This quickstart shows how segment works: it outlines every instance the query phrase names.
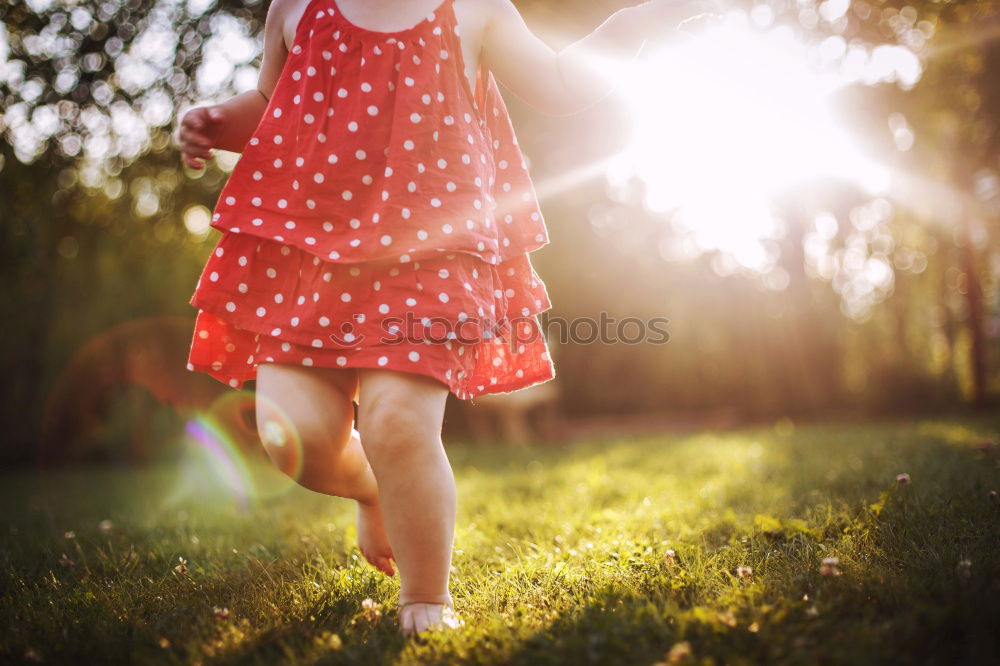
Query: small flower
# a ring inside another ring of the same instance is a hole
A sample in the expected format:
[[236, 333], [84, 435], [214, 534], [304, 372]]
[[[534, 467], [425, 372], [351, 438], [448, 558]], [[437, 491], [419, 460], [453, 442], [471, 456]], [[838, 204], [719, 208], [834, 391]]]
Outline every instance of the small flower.
[[213, 613], [216, 618], [222, 620], [227, 620], [230, 615], [229, 609], [224, 607], [213, 607]]
[[682, 641], [673, 645], [667, 653], [667, 664], [677, 664], [682, 662], [687, 657], [693, 656], [693, 653], [691, 645], [688, 641]]
[[987, 496], [990, 499], [995, 499], [999, 496], [996, 490], [992, 490], [988, 491]]
[[748, 566], [739, 566], [736, 570], [737, 577], [742, 578], [747, 578], [752, 577], [752, 568]]
[[735, 616], [731, 610], [726, 611], [717, 613], [717, 619], [723, 624], [729, 627], [735, 627], [737, 624], [737, 620]]
[[67, 568], [75, 566], [75, 561], [71, 559], [63, 552], [59, 561], [60, 565]]
[[896, 482], [900, 485], [905, 485], [911, 483], [911, 476], [907, 473], [900, 473], [896, 478]]
[[323, 631], [320, 635], [315, 638], [314, 641], [318, 646], [325, 647], [331, 650], [338, 650], [342, 648], [343, 642], [338, 634], [328, 631]]
[[818, 616], [819, 614], [818, 610], [814, 604], [806, 609], [805, 613], [806, 613], [807, 617], [814, 618]]
[[158, 641], [158, 646], [162, 649], [166, 649], [170, 647], [170, 641], [164, 637], [160, 637]]
[[76, 535], [74, 531], [66, 531], [64, 534], [64, 538], [68, 540], [76, 539]]
[[184, 574], [188, 574], [187, 562], [185, 558], [179, 556], [179, 564], [174, 567], [174, 569], [177, 573]]
[[664, 553], [664, 558], [667, 565], [673, 567], [676, 563], [676, 554], [673, 549], [669, 549]]
[[958, 562], [957, 569], [958, 573], [964, 577], [969, 577], [971, 574], [971, 568], [972, 564], [971, 560], [967, 558], [964, 558]]
[[366, 620], [371, 621], [378, 619], [381, 615], [382, 604], [376, 603], [372, 598], [367, 598], [362, 601], [361, 606], [362, 610], [361, 614]]
[[101, 533], [106, 536], [110, 534], [113, 528], [113, 523], [109, 520], [106, 519], [99, 522], [98, 528]]
[[824, 576], [839, 576], [842, 572], [839, 567], [839, 558], [835, 557], [828, 557], [823, 559], [820, 569], [820, 574]]

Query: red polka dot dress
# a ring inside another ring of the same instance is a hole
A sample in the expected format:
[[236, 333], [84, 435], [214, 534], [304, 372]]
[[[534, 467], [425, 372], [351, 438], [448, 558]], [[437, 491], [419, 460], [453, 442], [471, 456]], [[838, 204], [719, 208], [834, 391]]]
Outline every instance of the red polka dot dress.
[[216, 204], [211, 225], [223, 233], [203, 270], [190, 303], [198, 309], [187, 369], [203, 372], [237, 389], [255, 377], [259, 362], [274, 362], [338, 368], [382, 368], [425, 375], [439, 380], [461, 399], [516, 390], [554, 378], [554, 368], [536, 315], [551, 307], [545, 286], [532, 267], [528, 254], [549, 242], [538, 201], [493, 73], [479, 66], [474, 92], [467, 77], [452, 0], [447, 0], [413, 28], [396, 32], [376, 32], [354, 25], [341, 14], [335, 0], [309, 0], [277, 85]]

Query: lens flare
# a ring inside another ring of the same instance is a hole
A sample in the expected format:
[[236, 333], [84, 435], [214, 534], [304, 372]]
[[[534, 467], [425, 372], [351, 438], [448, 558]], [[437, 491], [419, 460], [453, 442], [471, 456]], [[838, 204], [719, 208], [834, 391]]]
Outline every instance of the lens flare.
[[282, 495], [295, 486], [302, 469], [301, 441], [289, 420], [273, 407], [266, 412], [273, 415], [260, 431], [267, 439], [263, 447], [257, 429], [247, 425], [243, 414], [255, 408], [255, 401], [263, 398], [249, 391], [232, 391], [221, 396], [206, 412], [200, 413], [186, 423], [184, 436], [185, 450], [180, 466], [184, 471], [173, 494], [173, 499], [210, 494], [224, 488], [242, 509], [257, 501]]
[[202, 453], [205, 468], [213, 472], [215, 477], [232, 490], [239, 505], [245, 508], [254, 494], [254, 486], [248, 464], [239, 451], [216, 425], [208, 417], [200, 417], [187, 422], [185, 429], [189, 441], [195, 445], [197, 453]]
[[829, 96], [848, 82], [834, 65], [816, 66], [816, 54], [784, 25], [765, 31], [750, 29], [745, 16], [734, 12], [725, 22], [688, 39], [660, 48], [626, 69], [621, 89], [634, 117], [632, 144], [618, 156], [619, 163], [607, 171], [609, 180], [636, 177], [646, 185], [646, 205], [651, 211], [676, 213], [671, 217], [678, 230], [691, 233], [699, 250], [722, 250], [751, 270], [769, 271], [765, 240], [778, 236], [783, 225], [775, 220], [770, 203], [802, 186], [826, 178], [850, 180], [874, 195], [889, 188], [889, 171], [856, 148], [854, 139], [833, 117]]

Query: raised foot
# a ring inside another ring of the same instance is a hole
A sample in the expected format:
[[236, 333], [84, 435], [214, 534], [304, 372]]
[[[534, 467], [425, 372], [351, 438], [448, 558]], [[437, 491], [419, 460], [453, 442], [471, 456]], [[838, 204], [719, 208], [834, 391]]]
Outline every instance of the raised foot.
[[379, 504], [364, 504], [357, 502], [357, 536], [359, 548], [366, 559], [371, 565], [388, 576], [394, 576], [394, 569], [392, 564], [393, 554], [385, 529]]
[[438, 631], [453, 630], [464, 626], [465, 622], [456, 613], [450, 596], [446, 596], [447, 600], [442, 602], [413, 600], [404, 601], [400, 603], [398, 614], [399, 629], [404, 636], [413, 637], [428, 631]]

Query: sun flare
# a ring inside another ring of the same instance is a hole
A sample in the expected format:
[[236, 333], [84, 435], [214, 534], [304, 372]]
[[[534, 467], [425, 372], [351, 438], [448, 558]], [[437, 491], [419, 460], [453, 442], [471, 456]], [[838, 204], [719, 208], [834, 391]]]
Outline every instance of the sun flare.
[[775, 258], [763, 241], [780, 235], [783, 226], [771, 207], [775, 198], [805, 183], [828, 176], [853, 181], [874, 195], [889, 187], [889, 171], [858, 149], [856, 139], [832, 117], [828, 96], [848, 82], [841, 67], [816, 67], [814, 53], [785, 26], [763, 31], [749, 27], [745, 15], [735, 14], [696, 36], [652, 50], [625, 69], [621, 90], [630, 107], [633, 126], [632, 141], [608, 168], [609, 180], [637, 177], [646, 185], [645, 204], [652, 212], [672, 212], [672, 224], [692, 237], [699, 250], [722, 250], [748, 269], [766, 273]]

